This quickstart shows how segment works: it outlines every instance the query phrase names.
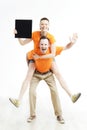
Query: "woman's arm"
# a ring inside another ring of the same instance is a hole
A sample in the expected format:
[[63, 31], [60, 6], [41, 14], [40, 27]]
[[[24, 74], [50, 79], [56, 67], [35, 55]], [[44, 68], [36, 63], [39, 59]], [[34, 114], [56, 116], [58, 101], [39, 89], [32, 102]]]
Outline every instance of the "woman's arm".
[[74, 33], [71, 39], [71, 37], [68, 39], [70, 39], [70, 43], [69, 43], [65, 46], [63, 50], [66, 50], [71, 48], [76, 42], [78, 37], [77, 33]]
[[31, 37], [30, 39], [26, 39], [24, 40], [20, 38], [18, 38], [19, 43], [22, 45], [28, 44], [28, 43], [32, 41]]
[[50, 46], [51, 50], [51, 53], [44, 55], [43, 55], [38, 58], [42, 59], [53, 58], [55, 57], [56, 50], [55, 43]]
[[42, 55], [40, 56], [36, 54], [33, 55], [33, 57], [36, 61], [36, 59], [41, 59], [54, 58], [55, 57], [56, 49], [55, 43], [50, 46], [51, 50], [51, 53]]
[[[32, 38], [28, 38], [23, 40], [22, 38], [18, 38], [19, 43], [22, 45], [28, 44], [28, 43], [32, 41]], [[17, 34], [17, 30], [15, 28], [14, 31], [14, 35]]]

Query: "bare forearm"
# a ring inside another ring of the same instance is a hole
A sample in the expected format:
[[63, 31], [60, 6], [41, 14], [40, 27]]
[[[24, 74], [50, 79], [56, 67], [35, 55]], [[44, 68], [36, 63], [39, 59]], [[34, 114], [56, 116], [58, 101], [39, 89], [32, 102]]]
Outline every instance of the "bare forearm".
[[73, 36], [68, 39], [70, 39], [70, 43], [67, 44], [64, 48], [64, 50], [70, 49], [76, 42], [78, 37], [77, 33], [73, 33]]
[[55, 56], [56, 51], [56, 47], [55, 44], [52, 44], [51, 47], [51, 53], [44, 55], [40, 56], [40, 59], [43, 59], [41, 58], [45, 59], [50, 58], [54, 58]]
[[53, 58], [56, 56], [54, 55], [50, 53], [51, 54], [48, 54], [40, 56], [38, 57], [41, 59]]
[[32, 41], [32, 39], [26, 39], [24, 40], [20, 38], [18, 38], [19, 43], [22, 45], [28, 44], [28, 43]]
[[71, 48], [75, 43], [71, 42], [69, 43], [65, 46], [63, 50], [66, 50]]

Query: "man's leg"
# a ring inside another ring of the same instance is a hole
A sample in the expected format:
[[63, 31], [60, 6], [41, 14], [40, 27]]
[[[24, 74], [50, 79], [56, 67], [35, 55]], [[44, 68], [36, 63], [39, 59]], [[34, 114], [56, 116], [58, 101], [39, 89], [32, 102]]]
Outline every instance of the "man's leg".
[[39, 78], [34, 75], [36, 74], [34, 74], [31, 81], [29, 91], [29, 97], [30, 111], [30, 117], [26, 120], [29, 122], [31, 122], [36, 116], [36, 89], [38, 84], [40, 80]]
[[62, 117], [62, 111], [60, 101], [58, 94], [57, 88], [56, 85], [55, 79], [52, 73], [51, 72], [49, 76], [46, 77], [48, 78], [45, 78], [45, 80], [48, 85], [50, 89], [52, 101], [54, 109], [54, 111], [58, 121], [63, 124], [64, 123], [64, 119]]

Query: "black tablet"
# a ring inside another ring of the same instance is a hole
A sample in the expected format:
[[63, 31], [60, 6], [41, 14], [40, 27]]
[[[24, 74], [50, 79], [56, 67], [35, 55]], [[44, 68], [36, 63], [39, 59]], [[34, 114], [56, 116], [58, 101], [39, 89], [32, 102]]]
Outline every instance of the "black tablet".
[[15, 22], [15, 29], [17, 30], [17, 34], [15, 34], [15, 38], [31, 38], [32, 36], [32, 20], [16, 19]]

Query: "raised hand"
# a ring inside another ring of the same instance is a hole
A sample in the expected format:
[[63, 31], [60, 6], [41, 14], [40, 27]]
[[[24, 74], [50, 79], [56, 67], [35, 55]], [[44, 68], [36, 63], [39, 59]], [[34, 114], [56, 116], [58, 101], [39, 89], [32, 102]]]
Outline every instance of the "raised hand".
[[76, 43], [78, 37], [77, 33], [73, 33], [73, 36], [71, 37], [69, 37], [70, 42], [64, 47], [64, 50], [69, 49]]
[[73, 33], [73, 36], [71, 37], [69, 37], [70, 42], [75, 43], [76, 42], [78, 37], [77, 33]]

